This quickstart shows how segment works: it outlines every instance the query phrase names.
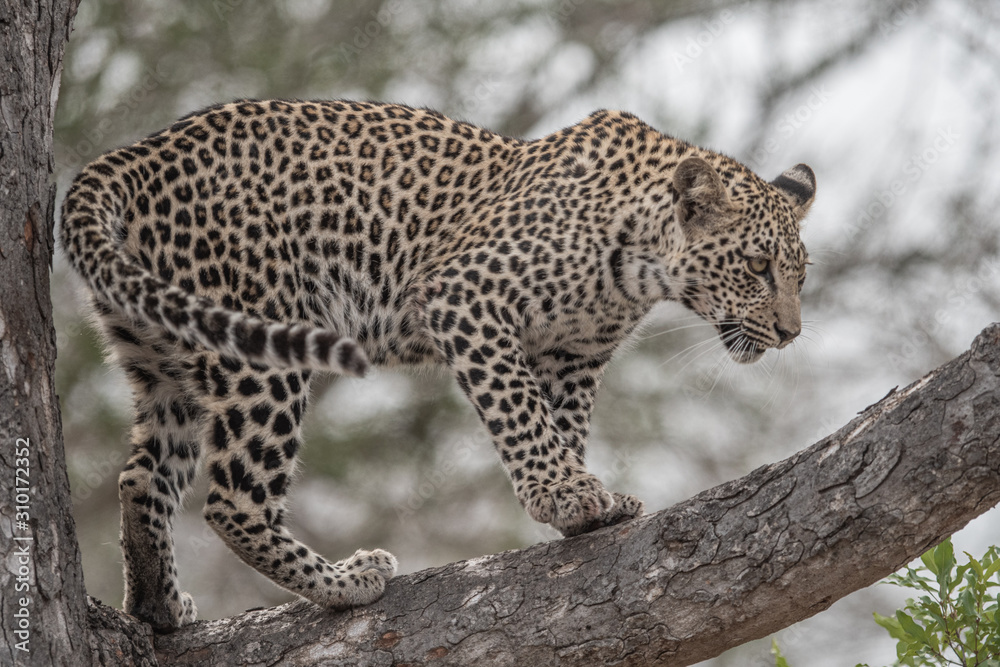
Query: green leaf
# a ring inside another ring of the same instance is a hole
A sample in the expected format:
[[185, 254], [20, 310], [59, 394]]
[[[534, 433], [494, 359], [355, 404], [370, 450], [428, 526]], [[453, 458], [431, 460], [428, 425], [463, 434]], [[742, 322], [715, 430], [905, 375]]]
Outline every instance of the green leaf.
[[938, 570], [951, 570], [955, 563], [953, 546], [950, 538], [947, 538], [938, 545], [933, 551], [933, 558]]
[[920, 559], [923, 563], [925, 567], [935, 575], [938, 575], [938, 568], [934, 560], [934, 549], [932, 548], [921, 555]]
[[880, 615], [877, 611], [872, 614], [876, 623], [886, 629], [892, 638], [901, 641], [908, 641], [912, 639], [903, 629], [898, 620], [894, 617]]
[[974, 570], [976, 575], [979, 580], [982, 580], [986, 578], [983, 565], [970, 554], [967, 552], [963, 552], [969, 560], [968, 567]]
[[958, 597], [958, 606], [965, 615], [970, 623], [974, 621], [977, 615], [976, 604], [976, 598], [971, 590], [966, 589], [961, 592]]
[[924, 643], [928, 643], [926, 630], [918, 625], [910, 615], [901, 610], [896, 610], [896, 617], [899, 622], [902, 629], [909, 635]]
[[938, 595], [939, 589], [936, 587], [931, 586], [932, 580], [922, 577], [916, 577], [913, 585], [908, 585], [905, 587], [922, 590], [933, 595]]
[[974, 584], [978, 579], [976, 574], [971, 567], [971, 563], [964, 565], [960, 565], [955, 568], [953, 579], [957, 582], [966, 581], [967, 585], [970, 582]]
[[789, 667], [788, 663], [782, 654], [780, 649], [775, 639], [772, 638], [771, 653], [775, 658], [775, 667]]
[[920, 608], [924, 615], [935, 623], [938, 628], [944, 628], [946, 624], [940, 604], [925, 595], [921, 600]]
[[933, 551], [933, 561], [937, 569], [936, 573], [938, 582], [942, 589], [942, 593], [949, 593], [953, 590], [952, 573], [955, 563], [953, 548], [950, 537], [937, 546]]
[[932, 652], [936, 653], [941, 653], [941, 639], [937, 633], [929, 635], [930, 642], [928, 646]]

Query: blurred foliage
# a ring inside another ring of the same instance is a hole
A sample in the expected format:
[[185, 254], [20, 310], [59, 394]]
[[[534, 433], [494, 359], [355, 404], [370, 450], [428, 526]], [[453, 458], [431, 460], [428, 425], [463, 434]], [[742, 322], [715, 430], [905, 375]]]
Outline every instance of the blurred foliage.
[[[269, 4], [236, 0], [83, 0], [66, 55], [56, 122], [56, 178], [63, 189], [78, 169], [103, 151], [134, 140], [206, 105], [241, 97], [370, 98], [424, 105], [511, 135], [541, 136], [602, 107], [629, 109], [665, 132], [724, 150], [769, 178], [797, 162], [809, 162], [819, 177], [819, 197], [804, 231], [813, 260], [803, 297], [806, 332], [793, 347], [750, 368], [734, 368], [707, 327], [677, 306], [664, 306], [610, 370], [595, 413], [589, 466], [613, 488], [638, 493], [654, 510], [796, 450], [841, 426], [857, 410], [966, 348], [973, 335], [1000, 311], [1000, 232], [993, 220], [1000, 195], [998, 55], [1000, 8], [990, 1], [827, 2], [648, 0], [521, 0], [509, 2], [366, 0], [279, 0]], [[527, 519], [514, 498], [474, 414], [444, 372], [409, 374], [385, 371], [363, 381], [328, 377], [314, 386], [300, 478], [291, 493], [293, 530], [333, 558], [370, 545], [396, 551], [406, 571], [556, 537], [554, 532]], [[63, 262], [57, 258], [53, 283], [58, 348], [57, 379], [88, 590], [109, 602], [120, 602], [115, 480], [127, 452], [128, 394], [119, 371], [101, 363], [101, 350]], [[207, 618], [290, 598], [234, 559], [199, 518], [204, 489], [197, 489], [176, 530], [180, 575]], [[712, 663], [746, 665], [745, 652]]]

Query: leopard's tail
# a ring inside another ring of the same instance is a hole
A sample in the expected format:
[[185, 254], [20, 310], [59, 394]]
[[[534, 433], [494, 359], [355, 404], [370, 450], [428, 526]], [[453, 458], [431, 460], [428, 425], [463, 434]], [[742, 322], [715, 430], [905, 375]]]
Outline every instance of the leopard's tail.
[[135, 320], [159, 326], [186, 343], [198, 345], [241, 360], [271, 367], [328, 370], [347, 375], [362, 376], [368, 365], [365, 354], [355, 341], [329, 330], [305, 324], [290, 325], [257, 318], [223, 307], [205, 298], [196, 296], [154, 274], [122, 250], [120, 239], [124, 238], [124, 216], [136, 191], [135, 172], [117, 177], [111, 164], [104, 160], [88, 165], [75, 180], [63, 203], [60, 234], [62, 245], [76, 271], [82, 276], [99, 301]]

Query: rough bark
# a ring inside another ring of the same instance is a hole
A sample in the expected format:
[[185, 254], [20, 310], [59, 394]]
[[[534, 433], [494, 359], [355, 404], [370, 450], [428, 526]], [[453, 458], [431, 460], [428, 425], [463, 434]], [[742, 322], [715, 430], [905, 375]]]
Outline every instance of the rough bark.
[[[52, 139], [53, 119], [64, 48], [79, 0], [16, 0], [0, 3], [0, 197], [0, 405], [0, 625], [0, 665], [80, 665], [105, 660], [104, 664], [119, 664], [110, 648], [123, 639], [120, 631], [106, 630], [99, 642], [91, 632], [79, 552], [73, 523], [58, 404], [54, 389], [55, 340], [49, 292], [49, 273], [53, 252], [53, 221], [54, 199]], [[148, 656], [153, 651], [139, 624], [131, 620], [132, 633], [145, 642]]]
[[4, 3], [0, 23], [0, 137], [0, 262], [0, 359], [4, 372], [0, 376], [0, 468], [3, 478], [0, 500], [0, 557], [5, 565], [0, 571], [0, 605], [4, 641], [0, 643], [0, 663], [11, 664], [16, 660], [41, 664], [49, 656], [70, 656], [80, 648], [86, 621], [82, 574], [69, 505], [69, 490], [62, 446], [61, 424], [54, 389], [55, 342], [49, 302], [49, 275], [53, 246], [51, 227], [55, 189], [49, 182], [52, 171], [52, 143], [53, 87], [57, 83], [72, 10], [69, 2]]
[[834, 601], [889, 574], [1000, 501], [1000, 324], [982, 331], [969, 351], [901, 391], [894, 391], [837, 432], [789, 458], [712, 489], [662, 512], [593, 533], [424, 571], [392, 580], [384, 598], [368, 608], [333, 614], [303, 602], [246, 613], [238, 617], [199, 623], [155, 640], [158, 657], [163, 664], [410, 665], [690, 665], [827, 609]]

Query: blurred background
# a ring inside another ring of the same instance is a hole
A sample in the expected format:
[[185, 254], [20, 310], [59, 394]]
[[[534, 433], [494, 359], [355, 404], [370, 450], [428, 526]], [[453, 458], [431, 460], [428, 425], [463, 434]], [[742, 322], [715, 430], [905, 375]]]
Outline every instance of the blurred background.
[[[709, 327], [674, 305], [657, 310], [635, 345], [613, 364], [598, 404], [589, 451], [590, 469], [614, 489], [636, 493], [655, 511], [793, 453], [842, 426], [858, 411], [965, 350], [977, 333], [1000, 313], [1000, 233], [995, 212], [1000, 206], [1000, 4], [986, 0], [875, 3], [754, 0], [744, 2], [529, 0], [502, 3], [465, 0], [283, 0], [267, 3], [220, 0], [139, 1], [83, 0], [67, 50], [56, 125], [58, 177], [62, 192], [78, 168], [107, 149], [135, 140], [200, 107], [241, 97], [353, 98], [386, 100], [424, 106], [512, 135], [539, 138], [602, 107], [630, 110], [662, 131], [732, 155], [768, 178], [801, 161], [813, 166], [819, 193], [803, 234], [814, 261], [803, 294], [804, 335], [790, 348], [748, 368], [730, 364]], [[314, 391], [301, 475], [291, 494], [293, 531], [331, 558], [342, 558], [360, 546], [389, 548], [408, 571], [557, 538], [556, 533], [527, 519], [511, 492], [482, 427], [447, 376], [376, 372], [364, 380], [327, 378]], [[79, 287], [57, 256], [53, 291], [59, 351], [58, 378], [74, 502], [88, 591], [111, 605], [122, 603], [116, 477], [127, 456], [128, 392], [120, 372], [102, 363], [100, 348], [80, 306]], [[891, 662], [895, 645], [872, 620], [872, 610], [890, 614], [902, 600], [894, 589], [877, 585], [776, 636], [791, 664], [817, 666]], [[200, 485], [176, 528], [182, 586], [195, 594], [203, 618], [219, 617], [291, 598], [236, 560], [199, 518], [205, 492]], [[977, 555], [999, 538], [1000, 514], [994, 509], [957, 534], [954, 544]], [[731, 651], [705, 665], [773, 665], [767, 639]]]

